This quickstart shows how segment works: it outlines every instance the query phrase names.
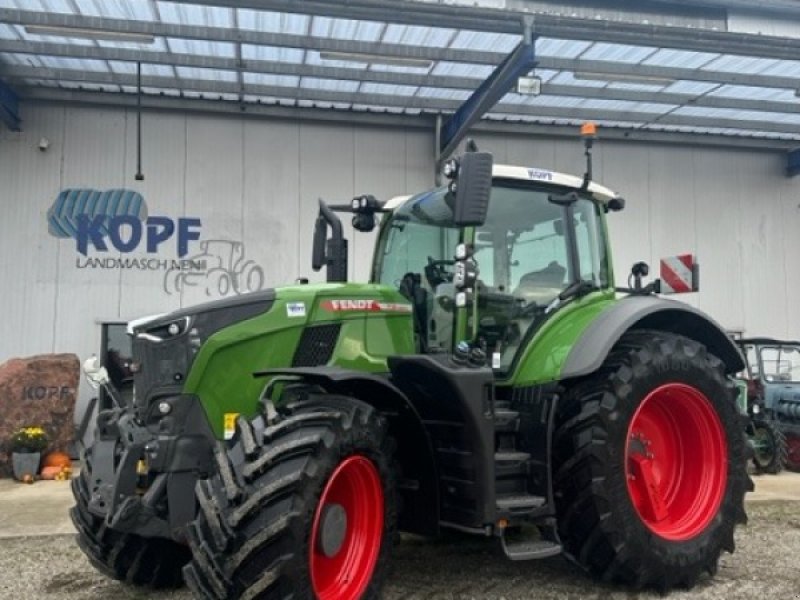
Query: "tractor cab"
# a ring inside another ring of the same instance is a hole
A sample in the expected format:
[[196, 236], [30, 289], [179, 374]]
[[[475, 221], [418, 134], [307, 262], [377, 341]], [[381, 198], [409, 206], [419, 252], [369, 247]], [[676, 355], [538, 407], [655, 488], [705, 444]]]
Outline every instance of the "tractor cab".
[[[580, 178], [540, 169], [495, 165], [492, 170], [490, 198], [483, 223], [475, 227], [457, 227], [450, 198], [450, 186], [443, 186], [414, 196], [391, 199], [383, 207], [389, 212], [381, 224], [371, 281], [399, 289], [414, 306], [416, 340], [421, 353], [451, 351], [460, 340], [469, 339], [493, 357], [493, 368], [507, 371], [522, 344], [549, 315], [570, 299], [598, 290], [613, 291], [613, 286], [604, 216], [610, 205], [619, 206], [619, 199], [612, 191], [591, 182], [587, 187]], [[456, 249], [461, 242], [469, 247], [476, 274], [471, 297], [473, 307], [467, 315], [464, 334], [456, 335]]]

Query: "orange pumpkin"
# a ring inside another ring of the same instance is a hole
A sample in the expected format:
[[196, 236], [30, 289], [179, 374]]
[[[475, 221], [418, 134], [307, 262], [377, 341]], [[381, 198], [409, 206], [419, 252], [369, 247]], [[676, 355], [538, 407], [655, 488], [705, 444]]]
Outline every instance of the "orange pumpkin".
[[72, 464], [72, 461], [66, 453], [62, 452], [51, 452], [45, 456], [42, 462], [42, 468], [51, 467], [57, 467], [59, 470], [63, 468], [71, 468]]
[[42, 480], [52, 480], [56, 479], [58, 475], [62, 472], [62, 468], [57, 466], [46, 466], [41, 469], [40, 475]]

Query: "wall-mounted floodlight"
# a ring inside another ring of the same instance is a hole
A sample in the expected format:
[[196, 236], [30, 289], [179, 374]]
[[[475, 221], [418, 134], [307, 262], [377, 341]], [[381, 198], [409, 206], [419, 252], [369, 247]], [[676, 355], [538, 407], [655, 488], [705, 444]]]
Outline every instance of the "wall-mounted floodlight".
[[61, 26], [29, 25], [25, 27], [25, 32], [32, 35], [55, 36], [69, 38], [81, 38], [93, 40], [127, 42], [145, 44], [152, 44], [156, 41], [153, 35], [141, 33], [76, 28]]
[[524, 76], [518, 78], [516, 90], [518, 94], [525, 95], [537, 96], [541, 94], [541, 87], [542, 81], [540, 77], [536, 76]]

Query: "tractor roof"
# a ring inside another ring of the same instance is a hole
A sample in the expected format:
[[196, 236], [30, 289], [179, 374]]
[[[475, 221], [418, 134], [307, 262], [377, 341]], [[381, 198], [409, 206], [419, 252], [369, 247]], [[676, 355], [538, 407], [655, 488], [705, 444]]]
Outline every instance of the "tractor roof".
[[[493, 167], [493, 178], [498, 179], [508, 179], [535, 182], [570, 188], [578, 190], [583, 186], [583, 178], [577, 176], [539, 168], [496, 164]], [[608, 203], [611, 199], [621, 197], [617, 193], [606, 187], [594, 182], [590, 182], [588, 189], [596, 200], [604, 204]], [[406, 195], [394, 197], [387, 201], [384, 207], [391, 210], [396, 209], [413, 196]]]

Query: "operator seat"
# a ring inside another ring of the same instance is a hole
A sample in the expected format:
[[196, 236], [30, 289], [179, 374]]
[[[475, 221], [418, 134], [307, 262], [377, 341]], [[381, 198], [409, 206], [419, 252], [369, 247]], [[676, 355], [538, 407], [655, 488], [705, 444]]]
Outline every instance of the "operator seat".
[[545, 268], [527, 273], [521, 277], [519, 284], [513, 292], [513, 296], [528, 303], [534, 303], [538, 305], [546, 305], [553, 301], [564, 288], [564, 282], [567, 270], [556, 261], [551, 261]]

